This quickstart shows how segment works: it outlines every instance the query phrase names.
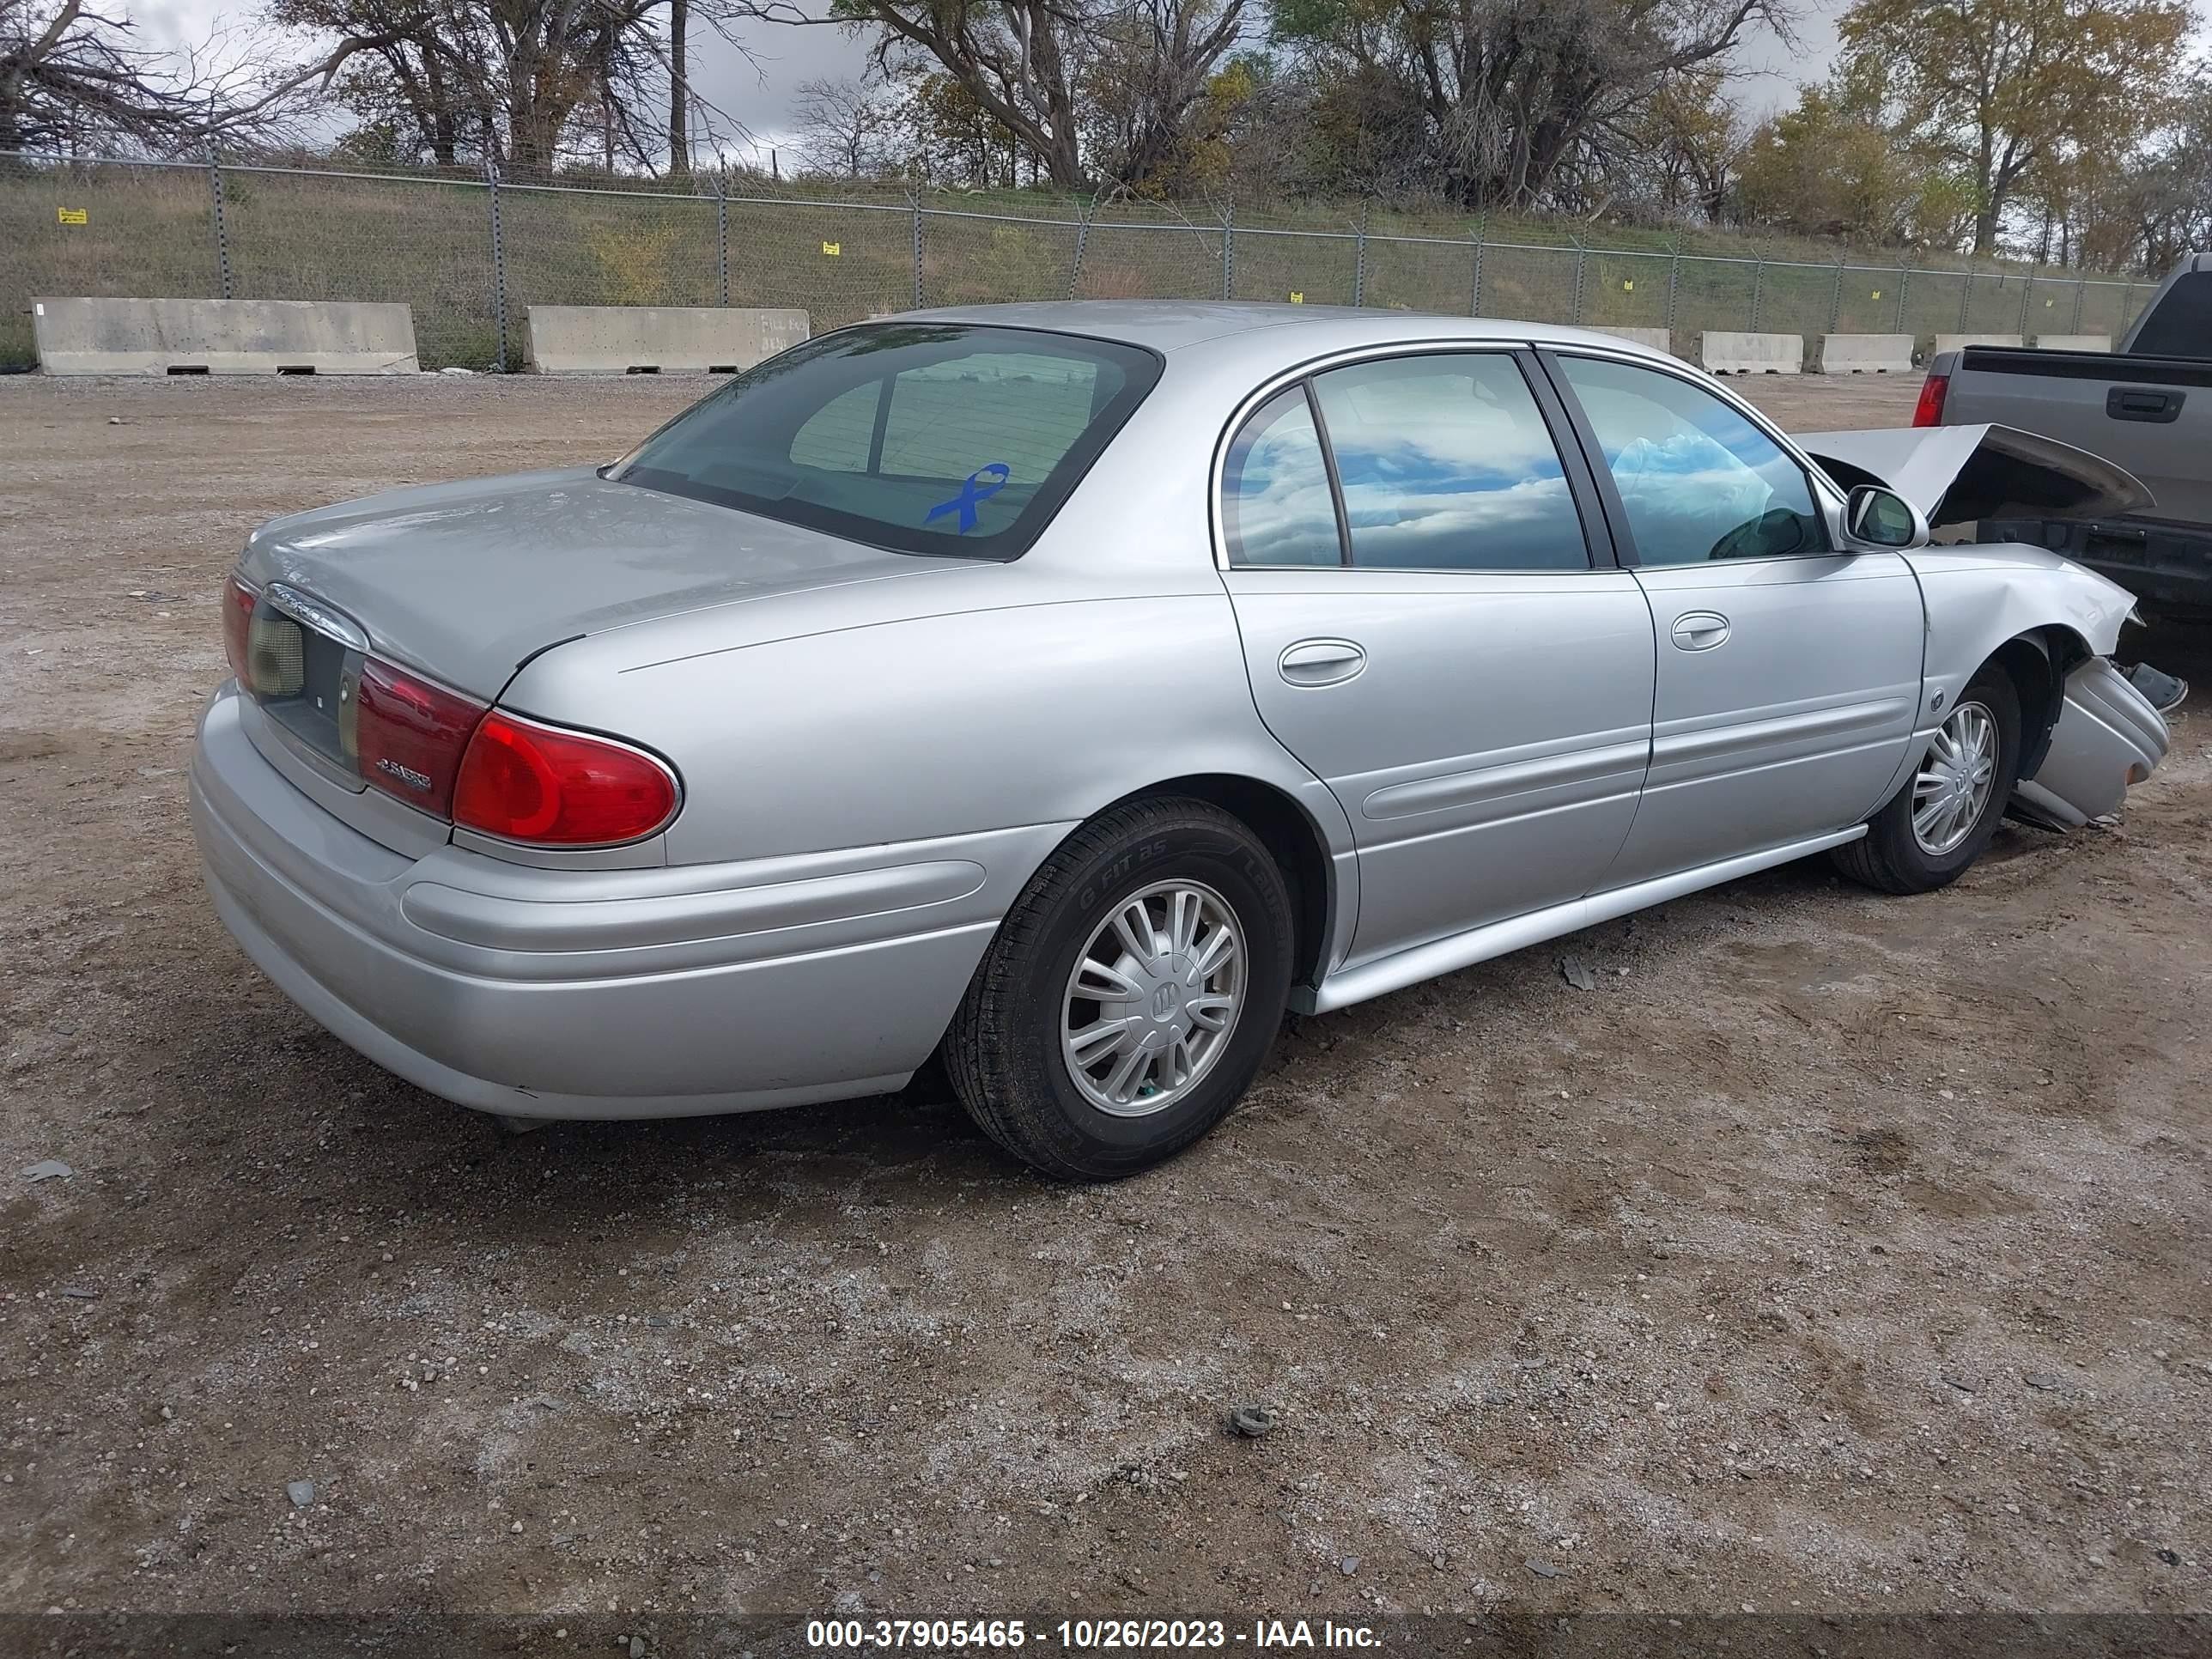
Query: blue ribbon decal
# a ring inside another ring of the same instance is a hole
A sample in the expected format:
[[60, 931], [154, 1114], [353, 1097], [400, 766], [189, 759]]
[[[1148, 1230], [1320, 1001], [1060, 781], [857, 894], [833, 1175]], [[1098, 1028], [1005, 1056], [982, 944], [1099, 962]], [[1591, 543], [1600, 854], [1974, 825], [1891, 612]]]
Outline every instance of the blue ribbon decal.
[[[925, 517], [925, 526], [945, 514], [957, 511], [959, 516], [958, 533], [964, 534], [974, 527], [977, 521], [976, 505], [1001, 490], [1010, 480], [1010, 469], [1006, 463], [991, 463], [969, 476], [957, 496], [933, 507]], [[994, 473], [996, 478], [987, 484], [979, 484], [979, 481]]]

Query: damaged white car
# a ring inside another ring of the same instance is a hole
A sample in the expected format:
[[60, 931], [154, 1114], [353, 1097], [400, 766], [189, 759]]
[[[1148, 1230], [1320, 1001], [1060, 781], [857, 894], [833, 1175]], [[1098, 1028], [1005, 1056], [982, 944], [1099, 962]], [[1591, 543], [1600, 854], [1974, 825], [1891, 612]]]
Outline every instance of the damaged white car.
[[1818, 852], [1896, 892], [1941, 887], [1979, 854], [2008, 805], [2061, 824], [2108, 812], [2166, 750], [2160, 715], [2110, 664], [2130, 599], [2112, 583], [2035, 548], [1927, 546], [1966, 495], [2133, 489], [2087, 458], [1956, 429], [1796, 443], [1740, 399], [1672, 359], [1596, 333], [1474, 319], [1234, 305], [1099, 303], [968, 308], [886, 319], [817, 338], [735, 378], [612, 465], [416, 489], [276, 520], [249, 540], [225, 599], [234, 679], [205, 712], [192, 771], [192, 815], [219, 913], [250, 955], [308, 1012], [371, 1057], [439, 1095], [520, 1121], [750, 1109], [893, 1091], [936, 1051], [980, 1125], [1037, 1168], [1078, 1179], [1127, 1175], [1186, 1146], [1231, 1109], [1261, 1066], [1285, 1007], [1322, 1013], [1729, 878]]

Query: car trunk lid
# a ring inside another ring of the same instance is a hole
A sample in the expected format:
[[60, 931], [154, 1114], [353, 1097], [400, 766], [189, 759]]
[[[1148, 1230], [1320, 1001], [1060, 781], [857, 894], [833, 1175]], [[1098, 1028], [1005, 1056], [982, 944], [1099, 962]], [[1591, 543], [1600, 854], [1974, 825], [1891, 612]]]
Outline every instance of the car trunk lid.
[[364, 635], [372, 655], [413, 668], [489, 703], [523, 661], [548, 647], [609, 628], [709, 607], [842, 584], [904, 578], [963, 566], [967, 561], [888, 553], [825, 533], [572, 469], [400, 490], [274, 520], [250, 541], [240, 574], [256, 588], [275, 584]]

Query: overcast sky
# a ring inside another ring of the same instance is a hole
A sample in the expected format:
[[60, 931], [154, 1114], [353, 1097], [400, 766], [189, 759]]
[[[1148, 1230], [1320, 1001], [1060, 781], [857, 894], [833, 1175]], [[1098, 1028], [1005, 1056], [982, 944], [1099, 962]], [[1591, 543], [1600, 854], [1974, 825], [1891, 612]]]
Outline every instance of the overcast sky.
[[[692, 78], [704, 97], [752, 131], [764, 163], [769, 146], [790, 146], [793, 125], [790, 111], [798, 85], [811, 79], [857, 76], [862, 69], [866, 47], [838, 27], [757, 25], [743, 36], [754, 60], [704, 29], [694, 33]], [[1823, 76], [1836, 48], [1833, 17], [1848, 0], [1805, 0], [1794, 49], [1764, 31], [1739, 48], [1739, 97], [1754, 117], [1788, 103], [1800, 82]], [[241, 16], [241, 8], [225, 0], [140, 0], [125, 9], [142, 24], [150, 42], [169, 44], [204, 39], [211, 28]]]

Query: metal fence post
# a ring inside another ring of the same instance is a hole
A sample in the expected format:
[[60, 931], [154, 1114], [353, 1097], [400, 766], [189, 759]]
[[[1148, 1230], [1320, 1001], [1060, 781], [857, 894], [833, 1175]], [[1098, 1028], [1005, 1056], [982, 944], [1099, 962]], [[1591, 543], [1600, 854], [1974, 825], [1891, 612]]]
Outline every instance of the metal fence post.
[[1077, 297], [1081, 271], [1087, 246], [1088, 234], [1097, 205], [1096, 195], [1088, 202], [1081, 204], [1079, 209], [1078, 234], [1067, 282], [1067, 298], [1072, 301]]
[[227, 301], [234, 297], [233, 273], [228, 247], [225, 191], [217, 152], [211, 145], [208, 156], [208, 167], [210, 187], [212, 224], [221, 294], [220, 297]]
[[1222, 299], [1225, 302], [1234, 299], [1234, 203], [1232, 198], [1225, 209], [1223, 218], [1224, 238], [1221, 264], [1222, 273]]
[[2025, 343], [2028, 331], [2028, 321], [2033, 287], [2035, 279], [2031, 267], [2030, 271], [2023, 276], [2023, 291], [2021, 299], [2019, 331]]
[[1759, 332], [1763, 295], [1764, 256], [1762, 245], [1755, 249], [1754, 282], [1751, 301], [1749, 331], [1754, 333]]
[[507, 324], [497, 164], [487, 156], [485, 167], [489, 204], [489, 225], [493, 275], [493, 302], [497, 336], [496, 371], [505, 374], [507, 364]]
[[1481, 308], [1482, 271], [1486, 222], [1486, 208], [1479, 214], [1474, 234], [1473, 263], [1473, 283], [1469, 316], [1480, 316]]
[[2086, 270], [2077, 282], [2076, 295], [2073, 309], [2070, 331], [2078, 334], [2081, 331], [2081, 323], [2087, 284]]
[[1585, 301], [1585, 278], [1587, 246], [1578, 232], [1576, 240], [1576, 257], [1574, 276], [1572, 321], [1578, 325], [1582, 322]]
[[1676, 319], [1680, 255], [1680, 233], [1678, 229], [1673, 236], [1670, 248], [1668, 285], [1665, 306], [1664, 325], [1669, 335], [1669, 349], [1672, 350], [1672, 337]]
[[910, 227], [913, 304], [917, 310], [924, 307], [924, 227], [918, 197], [910, 194]]
[[1841, 299], [1845, 271], [1845, 257], [1839, 252], [1835, 273], [1828, 326], [1829, 332], [1833, 333], [1839, 330]]
[[727, 200], [725, 173], [719, 168], [715, 179], [717, 231], [718, 304], [726, 308], [729, 304]]
[[1352, 305], [1356, 307], [1363, 306], [1367, 258], [1367, 233], [1370, 208], [1364, 201], [1356, 243], [1355, 269]]
[[1962, 285], [1957, 331], [1962, 334], [1967, 331], [1973, 276], [1973, 267], [1970, 258]]

